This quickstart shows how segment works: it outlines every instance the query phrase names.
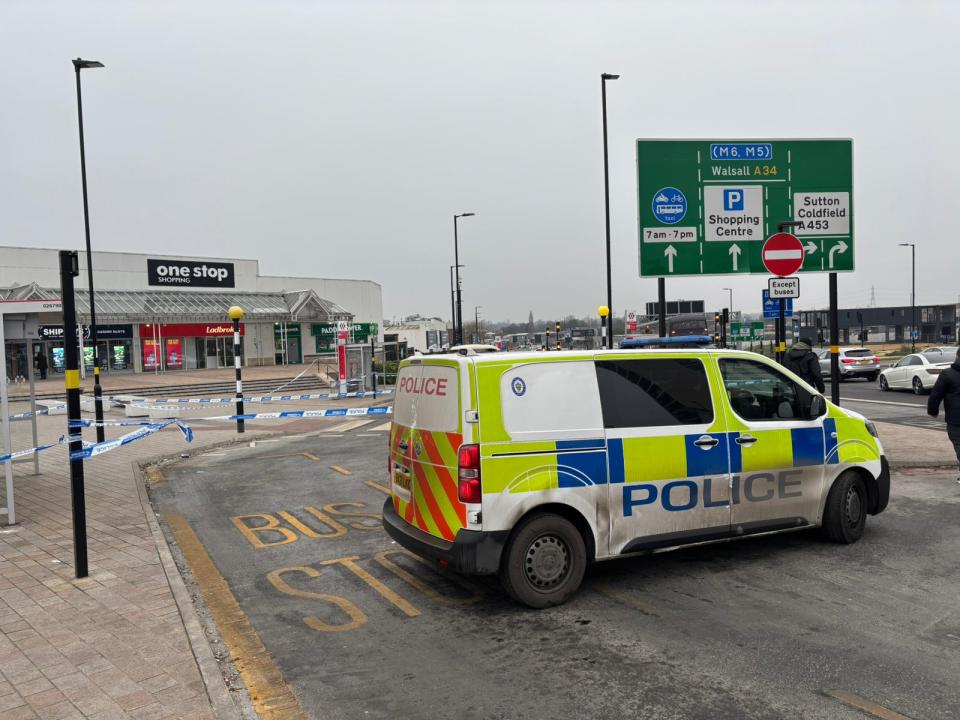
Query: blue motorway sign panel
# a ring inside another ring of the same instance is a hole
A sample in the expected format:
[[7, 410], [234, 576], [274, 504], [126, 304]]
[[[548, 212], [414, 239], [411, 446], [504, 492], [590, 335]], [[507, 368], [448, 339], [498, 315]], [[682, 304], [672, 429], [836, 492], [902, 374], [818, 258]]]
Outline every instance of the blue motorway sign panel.
[[[779, 318], [779, 299], [770, 299], [768, 289], [763, 289], [762, 294], [763, 314], [764, 318]], [[793, 316], [793, 299], [789, 298], [785, 300], [785, 317], [789, 318]]]

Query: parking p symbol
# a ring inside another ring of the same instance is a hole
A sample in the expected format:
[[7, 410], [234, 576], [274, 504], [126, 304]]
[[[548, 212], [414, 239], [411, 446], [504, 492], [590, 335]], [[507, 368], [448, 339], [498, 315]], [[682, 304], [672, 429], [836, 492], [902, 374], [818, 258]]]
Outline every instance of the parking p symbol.
[[742, 189], [724, 189], [723, 194], [725, 211], [744, 211], [744, 193]]

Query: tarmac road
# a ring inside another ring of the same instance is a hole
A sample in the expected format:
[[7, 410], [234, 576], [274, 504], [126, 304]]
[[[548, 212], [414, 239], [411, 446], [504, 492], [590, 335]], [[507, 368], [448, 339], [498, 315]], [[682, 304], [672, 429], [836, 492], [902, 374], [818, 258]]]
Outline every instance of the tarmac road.
[[830, 545], [813, 532], [768, 537], [598, 564], [591, 570], [579, 595], [564, 607], [536, 612], [513, 605], [493, 578], [466, 579], [438, 573], [400, 551], [382, 531], [378, 518], [384, 499], [386, 433], [360, 429], [217, 451], [165, 468], [166, 481], [151, 489], [154, 501], [169, 529], [185, 519], [233, 596], [309, 718], [711, 718], [867, 718], [835, 697], [872, 709], [882, 718], [960, 718], [960, 564], [958, 560], [960, 488], [950, 477], [926, 471], [895, 475], [890, 509], [869, 521], [866, 536], [853, 546]]

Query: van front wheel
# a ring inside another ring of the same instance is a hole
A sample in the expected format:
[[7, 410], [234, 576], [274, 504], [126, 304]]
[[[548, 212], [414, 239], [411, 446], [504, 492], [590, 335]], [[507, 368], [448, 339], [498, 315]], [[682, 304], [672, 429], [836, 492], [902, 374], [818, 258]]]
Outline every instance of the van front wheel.
[[824, 511], [822, 530], [827, 538], [835, 542], [847, 544], [855, 542], [864, 534], [867, 510], [867, 496], [864, 482], [857, 473], [848, 471], [842, 474], [834, 483], [828, 495]]
[[587, 562], [585, 543], [580, 533], [574, 525], [559, 515], [545, 513], [528, 518], [517, 529], [505, 550], [500, 573], [502, 583], [507, 593], [515, 600], [530, 607], [538, 609], [562, 604], [577, 591], [583, 578]]

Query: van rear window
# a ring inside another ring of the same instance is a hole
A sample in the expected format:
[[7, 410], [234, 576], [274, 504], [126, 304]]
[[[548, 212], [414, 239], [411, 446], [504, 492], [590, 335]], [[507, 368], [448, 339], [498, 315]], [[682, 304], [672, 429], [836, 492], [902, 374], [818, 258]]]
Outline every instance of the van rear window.
[[394, 406], [394, 423], [429, 431], [454, 432], [459, 431], [459, 398], [458, 369], [453, 367], [424, 365], [411, 365], [402, 368], [398, 376]]

